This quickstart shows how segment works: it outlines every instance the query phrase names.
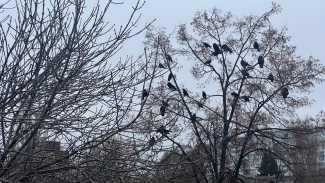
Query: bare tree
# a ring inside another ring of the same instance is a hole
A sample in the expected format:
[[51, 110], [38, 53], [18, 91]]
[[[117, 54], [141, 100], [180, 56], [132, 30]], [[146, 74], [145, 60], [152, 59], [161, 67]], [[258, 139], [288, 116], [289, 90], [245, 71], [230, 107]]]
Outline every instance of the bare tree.
[[[140, 17], [138, 13], [145, 2], [139, 1], [135, 2], [124, 25], [113, 24], [109, 18], [108, 13], [109, 8], [115, 8], [116, 3], [109, 1], [104, 4], [88, 4], [83, 0], [61, 0], [49, 1], [27, 0], [17, 0], [11, 17], [0, 24], [1, 45], [0, 50], [0, 137], [0, 149], [1, 155], [0, 162], [0, 180], [6, 182], [33, 182], [37, 181], [68, 182], [92, 181], [92, 175], [88, 180], [84, 171], [88, 169], [84, 162], [85, 158], [95, 164], [103, 160], [95, 155], [94, 148], [102, 147], [118, 135], [136, 125], [146, 99], [141, 100], [144, 88], [149, 89], [154, 74], [149, 72], [145, 59], [128, 57], [124, 60], [113, 57], [122, 47], [124, 42], [146, 29], [136, 27]], [[135, 148], [132, 143], [124, 143], [126, 149]], [[128, 136], [132, 136], [133, 132], [127, 132]], [[122, 171], [117, 168], [111, 171]]]
[[[271, 15], [280, 12], [280, 7], [274, 3], [271, 10], [260, 16], [251, 15], [240, 18], [233, 17], [231, 13], [222, 14], [221, 10], [213, 9], [209, 12], [199, 12], [194, 17], [189, 31], [186, 25], [180, 25], [177, 34], [178, 47], [170, 34], [166, 35], [165, 30], [152, 28], [148, 31], [146, 45], [157, 51], [161, 64], [158, 69], [164, 69], [165, 73], [157, 87], [151, 90], [153, 94], [148, 102], [147, 117], [143, 119], [143, 123], [150, 126], [151, 132], [156, 129], [155, 137], [160, 137], [151, 153], [159, 158], [159, 153], [155, 153], [159, 148], [159, 152], [168, 151], [176, 147], [180, 149], [182, 156], [189, 157], [188, 161], [192, 163], [193, 179], [197, 182], [237, 182], [241, 180], [241, 168], [249, 156], [257, 152], [268, 152], [286, 162], [267, 141], [272, 140], [285, 147], [292, 146], [282, 136], [274, 134], [274, 130], [283, 131], [288, 131], [293, 122], [297, 122], [296, 109], [311, 104], [308, 94], [315, 83], [322, 82], [325, 69], [318, 60], [312, 57], [304, 59], [296, 55], [294, 46], [289, 44], [290, 37], [286, 35], [286, 28], [278, 29], [273, 27], [269, 19]], [[196, 166], [196, 160], [191, 160], [185, 148], [194, 146], [200, 146], [205, 155], [202, 159], [208, 166], [208, 171], [203, 170], [200, 166]], [[193, 80], [192, 88], [186, 88], [180, 82], [179, 78], [183, 76], [179, 71], [180, 66], [185, 66], [192, 64], [191, 73], [197, 81]], [[205, 92], [201, 91], [197, 94], [196, 83], [202, 88], [206, 87]], [[166, 131], [160, 130], [162, 125]], [[164, 104], [168, 100], [168, 105]]]
[[[7, 9], [11, 9], [6, 7], [6, 5], [11, 1], [9, 0], [6, 1], [2, 2], [2, 4], [0, 4], [0, 14], [2, 14], [6, 11], [3, 10]], [[5, 22], [10, 16], [7, 14], [5, 14], [4, 18], [1, 19], [0, 22], [1, 23]]]

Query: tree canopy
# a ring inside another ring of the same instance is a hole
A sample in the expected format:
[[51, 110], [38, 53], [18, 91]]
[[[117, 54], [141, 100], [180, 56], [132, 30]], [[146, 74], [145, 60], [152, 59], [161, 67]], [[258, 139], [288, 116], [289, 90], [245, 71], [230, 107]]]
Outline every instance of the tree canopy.
[[[195, 14], [191, 24], [180, 24], [174, 33], [169, 34], [162, 28], [152, 26], [150, 22], [144, 27], [137, 27], [144, 1], [135, 1], [127, 21], [118, 26], [111, 22], [108, 11], [118, 3], [111, 1], [89, 5], [83, 0], [59, 0], [51, 1], [23, 0], [16, 2], [15, 12], [17, 16], [5, 16], [0, 23], [0, 156], [0, 181], [10, 182], [175, 182], [232, 183], [243, 181], [254, 157], [263, 153], [261, 175], [273, 175], [278, 173], [275, 158], [294, 172], [300, 164], [286, 152], [300, 148], [289, 134], [312, 134], [323, 127], [322, 112], [318, 118], [307, 120], [310, 128], [305, 121], [299, 119], [296, 110], [313, 102], [307, 97], [313, 86], [324, 81], [325, 68], [315, 57], [303, 58], [296, 53], [296, 47], [292, 45], [286, 28], [275, 28], [269, 18], [282, 10], [275, 2], [270, 10], [261, 15], [249, 15], [238, 17], [215, 8]], [[125, 56], [125, 59], [114, 57], [126, 41], [146, 30], [144, 46], [138, 57]]]
[[[7, 18], [1, 19], [0, 30], [0, 135], [0, 182], [11, 182], [72, 182], [89, 181], [105, 167], [100, 167], [102, 163], [101, 156], [97, 157], [92, 151], [99, 148], [108, 153], [115, 152], [114, 156], [121, 159], [113, 159], [108, 163], [118, 165], [116, 169], [111, 169], [112, 174], [124, 175], [127, 170], [136, 168], [128, 165], [134, 160], [135, 154], [122, 154], [128, 149], [135, 149], [127, 136], [122, 141], [120, 133], [128, 129], [137, 122], [144, 104], [140, 99], [145, 82], [153, 78], [143, 73], [148, 73], [146, 67], [140, 67], [138, 63], [142, 62], [141, 58], [134, 59], [126, 56], [124, 60], [113, 59], [115, 54], [120, 50], [125, 41], [145, 30], [145, 26], [141, 28], [137, 27], [140, 9], [143, 5], [143, 1], [135, 1], [126, 22], [111, 23], [115, 21], [110, 19], [109, 10], [117, 5], [111, 1], [88, 4], [83, 0], [59, 0], [49, 1], [23, 0], [21, 1], [7, 1], [1, 5], [1, 15], [11, 12]], [[103, 146], [109, 142], [116, 142], [112, 138], [117, 138], [124, 143], [118, 147], [125, 150], [112, 151]], [[85, 171], [94, 165], [99, 165], [91, 172]], [[16, 3], [13, 9], [9, 3]], [[98, 177], [99, 182], [107, 182]], [[55, 144], [49, 146], [43, 144]]]
[[[194, 17], [190, 25], [183, 24], [178, 27], [176, 35], [165, 33], [164, 29], [152, 27], [148, 30], [146, 45], [162, 64], [166, 66], [165, 75], [178, 73], [168, 83], [164, 77], [151, 90], [152, 95], [148, 98], [150, 107], [146, 111], [146, 115], [151, 116], [150, 120], [143, 115], [143, 122], [154, 127], [163, 124], [172, 133], [162, 139], [181, 149], [183, 145], [188, 146], [200, 146], [204, 154], [209, 174], [204, 174], [200, 167], [192, 167], [193, 171], [206, 178], [203, 182], [236, 182], [241, 179], [241, 170], [243, 161], [256, 152], [265, 152], [271, 149], [272, 153], [277, 154], [280, 160], [289, 166], [294, 162], [285, 158], [265, 141], [280, 142], [282, 149], [291, 146], [291, 144], [283, 142], [276, 135], [281, 132], [290, 131], [292, 126], [299, 125], [296, 109], [311, 104], [308, 94], [315, 83], [323, 82], [324, 67], [318, 60], [312, 57], [305, 59], [297, 55], [295, 46], [290, 45], [290, 36], [286, 35], [286, 27], [279, 29], [272, 26], [270, 19], [272, 15], [280, 12], [280, 7], [274, 3], [271, 10], [260, 16], [252, 15], [241, 17], [234, 17], [230, 12], [225, 13], [215, 8], [210, 11], [198, 12]], [[166, 109], [163, 117], [160, 117], [156, 109], [162, 99], [169, 99], [169, 105]], [[186, 88], [182, 76], [188, 78], [190, 73], [194, 78]], [[182, 90], [185, 86], [189, 97], [182, 94]], [[170, 55], [169, 59], [165, 59], [165, 55]], [[196, 182], [202, 182], [198, 178]], [[185, 157], [186, 152], [182, 151]], [[190, 70], [185, 70], [190, 66]]]

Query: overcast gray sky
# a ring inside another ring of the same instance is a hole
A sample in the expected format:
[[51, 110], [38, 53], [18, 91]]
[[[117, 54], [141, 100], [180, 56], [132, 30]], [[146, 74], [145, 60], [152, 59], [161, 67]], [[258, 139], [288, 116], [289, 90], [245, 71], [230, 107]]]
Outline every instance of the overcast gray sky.
[[[325, 41], [325, 0], [312, 0], [308, 1], [298, 0], [279, 0], [274, 2], [278, 3], [282, 8], [282, 13], [272, 16], [271, 21], [278, 29], [284, 26], [288, 28], [287, 34], [292, 36], [291, 44], [297, 46], [297, 54], [305, 58], [312, 56], [320, 60], [325, 66], [325, 51], [324, 47]], [[155, 18], [157, 19], [154, 24], [156, 26], [166, 27], [168, 33], [171, 33], [178, 24], [190, 23], [192, 18], [197, 11], [209, 10], [214, 7], [220, 9], [224, 12], [231, 11], [234, 16], [241, 16], [251, 14], [260, 15], [267, 11], [271, 8], [272, 0], [182, 0], [147, 0], [141, 12], [142, 16], [139, 27], [141, 27]], [[135, 4], [137, 0], [125, 0], [125, 5], [114, 5], [109, 11], [109, 21], [115, 23], [123, 25], [127, 17], [131, 12], [131, 5]], [[309, 114], [315, 114], [324, 109], [325, 99], [322, 94], [325, 92], [325, 84], [321, 84], [312, 89], [313, 93], [309, 96], [315, 101], [311, 108], [305, 108], [299, 111], [302, 116]], [[117, 56], [123, 58], [126, 54], [135, 56], [140, 54], [143, 50], [144, 33], [129, 41]], [[94, 1], [87, 0], [86, 3], [91, 3]], [[120, 2], [123, 0], [116, 0]], [[104, 3], [106, 1], [99, 1]], [[177, 73], [180, 75], [184, 73]], [[15, 2], [12, 0], [11, 3]]]
[[[275, 15], [270, 19], [273, 25], [279, 28], [286, 26], [288, 30], [287, 34], [292, 36], [291, 44], [297, 46], [297, 55], [300, 55], [306, 58], [310, 56], [320, 59], [323, 64], [325, 64], [325, 12], [325, 1], [323, 0], [300, 1], [296, 0], [278, 0], [280, 1], [273, 1], [277, 3], [282, 7], [282, 13]], [[271, 8], [272, 0], [200, 0], [147, 0], [142, 12], [142, 22], [148, 21], [154, 18], [158, 18], [153, 25], [165, 27], [171, 32], [178, 24], [185, 23], [190, 23], [192, 18], [197, 11], [208, 10], [214, 7], [220, 9], [224, 12], [231, 11], [235, 16], [239, 16], [251, 14], [260, 15], [267, 11]], [[325, 98], [323, 93], [325, 92], [325, 83], [315, 87], [310, 97], [316, 101], [310, 108], [305, 108], [298, 111], [302, 117], [308, 114], [317, 114], [320, 110], [324, 110]], [[132, 45], [133, 48], [138, 48], [137, 44], [141, 44], [143, 38], [143, 34], [139, 39], [135, 39]]]

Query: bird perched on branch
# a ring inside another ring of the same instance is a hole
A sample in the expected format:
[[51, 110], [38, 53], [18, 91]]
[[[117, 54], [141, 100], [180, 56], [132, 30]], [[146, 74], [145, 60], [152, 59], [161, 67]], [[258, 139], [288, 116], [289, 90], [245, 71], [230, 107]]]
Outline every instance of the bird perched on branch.
[[171, 56], [167, 54], [165, 56], [167, 60], [168, 61], [172, 62], [173, 61]]
[[156, 140], [155, 139], [154, 137], [151, 137], [148, 143], [150, 147], [154, 145]]
[[261, 69], [262, 67], [263, 69], [264, 63], [264, 57], [263, 56], [259, 56], [258, 59], [258, 63]]
[[245, 102], [249, 102], [250, 101], [249, 96], [242, 96], [242, 98]]
[[207, 95], [203, 90], [202, 92], [202, 97], [205, 99], [207, 99]]
[[232, 53], [232, 50], [225, 44], [220, 47], [226, 52], [228, 52]]
[[274, 81], [274, 77], [272, 73], [271, 72], [268, 76], [268, 81], [269, 79], [272, 83]]
[[142, 94], [142, 100], [145, 100], [143, 99], [149, 95], [149, 94], [147, 90], [145, 89], [143, 89]]
[[287, 98], [287, 97], [289, 94], [288, 88], [284, 87], [282, 90], [281, 95], [282, 93], [283, 98]]
[[167, 85], [169, 88], [169, 89], [173, 90], [177, 90], [175, 86], [169, 82], [168, 81]]
[[219, 47], [216, 43], [213, 43], [214, 53], [213, 51], [212, 55], [217, 56], [219, 54], [221, 54], [221, 51]]
[[155, 131], [158, 133], [160, 133], [164, 135], [168, 134], [170, 131], [171, 130], [167, 130], [164, 125], [162, 125]]
[[166, 68], [160, 63], [159, 64], [159, 68], [164, 68], [162, 69]]
[[236, 98], [240, 97], [239, 96], [239, 94], [235, 92], [233, 92], [230, 94]]
[[168, 81], [169, 81], [173, 78], [173, 74], [171, 72], [168, 76]]
[[183, 89], [183, 95], [189, 97], [189, 95], [186, 89]]
[[161, 106], [160, 108], [160, 112], [161, 116], [164, 116], [165, 115], [166, 107], [165, 106]]
[[206, 65], [210, 65], [212, 61], [211, 59], [207, 60], [205, 63]]
[[213, 57], [214, 56], [217, 56], [219, 54], [215, 52], [212, 52]]
[[248, 77], [250, 77], [250, 76], [247, 70], [245, 69], [241, 71], [244, 79]]
[[167, 99], [167, 101], [162, 100], [162, 104], [164, 107], [168, 107], [170, 105], [168, 103], [169, 99]]
[[204, 47], [209, 48], [212, 46], [208, 44], [209, 43], [203, 42]]
[[203, 108], [203, 104], [200, 102], [198, 102], [198, 106], [199, 108]]
[[253, 45], [254, 49], [255, 49], [259, 52], [260, 52], [259, 45], [256, 41], [255, 41]]
[[247, 62], [242, 59], [241, 61], [241, 65], [244, 69], [245, 68], [248, 66], [251, 66], [247, 63], [249, 62]]
[[193, 123], [196, 122], [196, 118], [197, 118], [195, 113], [191, 116], [191, 120]]

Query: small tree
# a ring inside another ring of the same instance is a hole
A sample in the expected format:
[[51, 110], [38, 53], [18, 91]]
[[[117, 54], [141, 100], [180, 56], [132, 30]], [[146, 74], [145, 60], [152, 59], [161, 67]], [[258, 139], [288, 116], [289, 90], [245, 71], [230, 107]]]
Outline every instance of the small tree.
[[277, 163], [275, 159], [272, 155], [271, 153], [264, 153], [264, 154], [261, 161], [261, 167], [259, 168], [260, 176], [269, 176], [278, 175], [280, 172], [278, 168], [278, 167]]

